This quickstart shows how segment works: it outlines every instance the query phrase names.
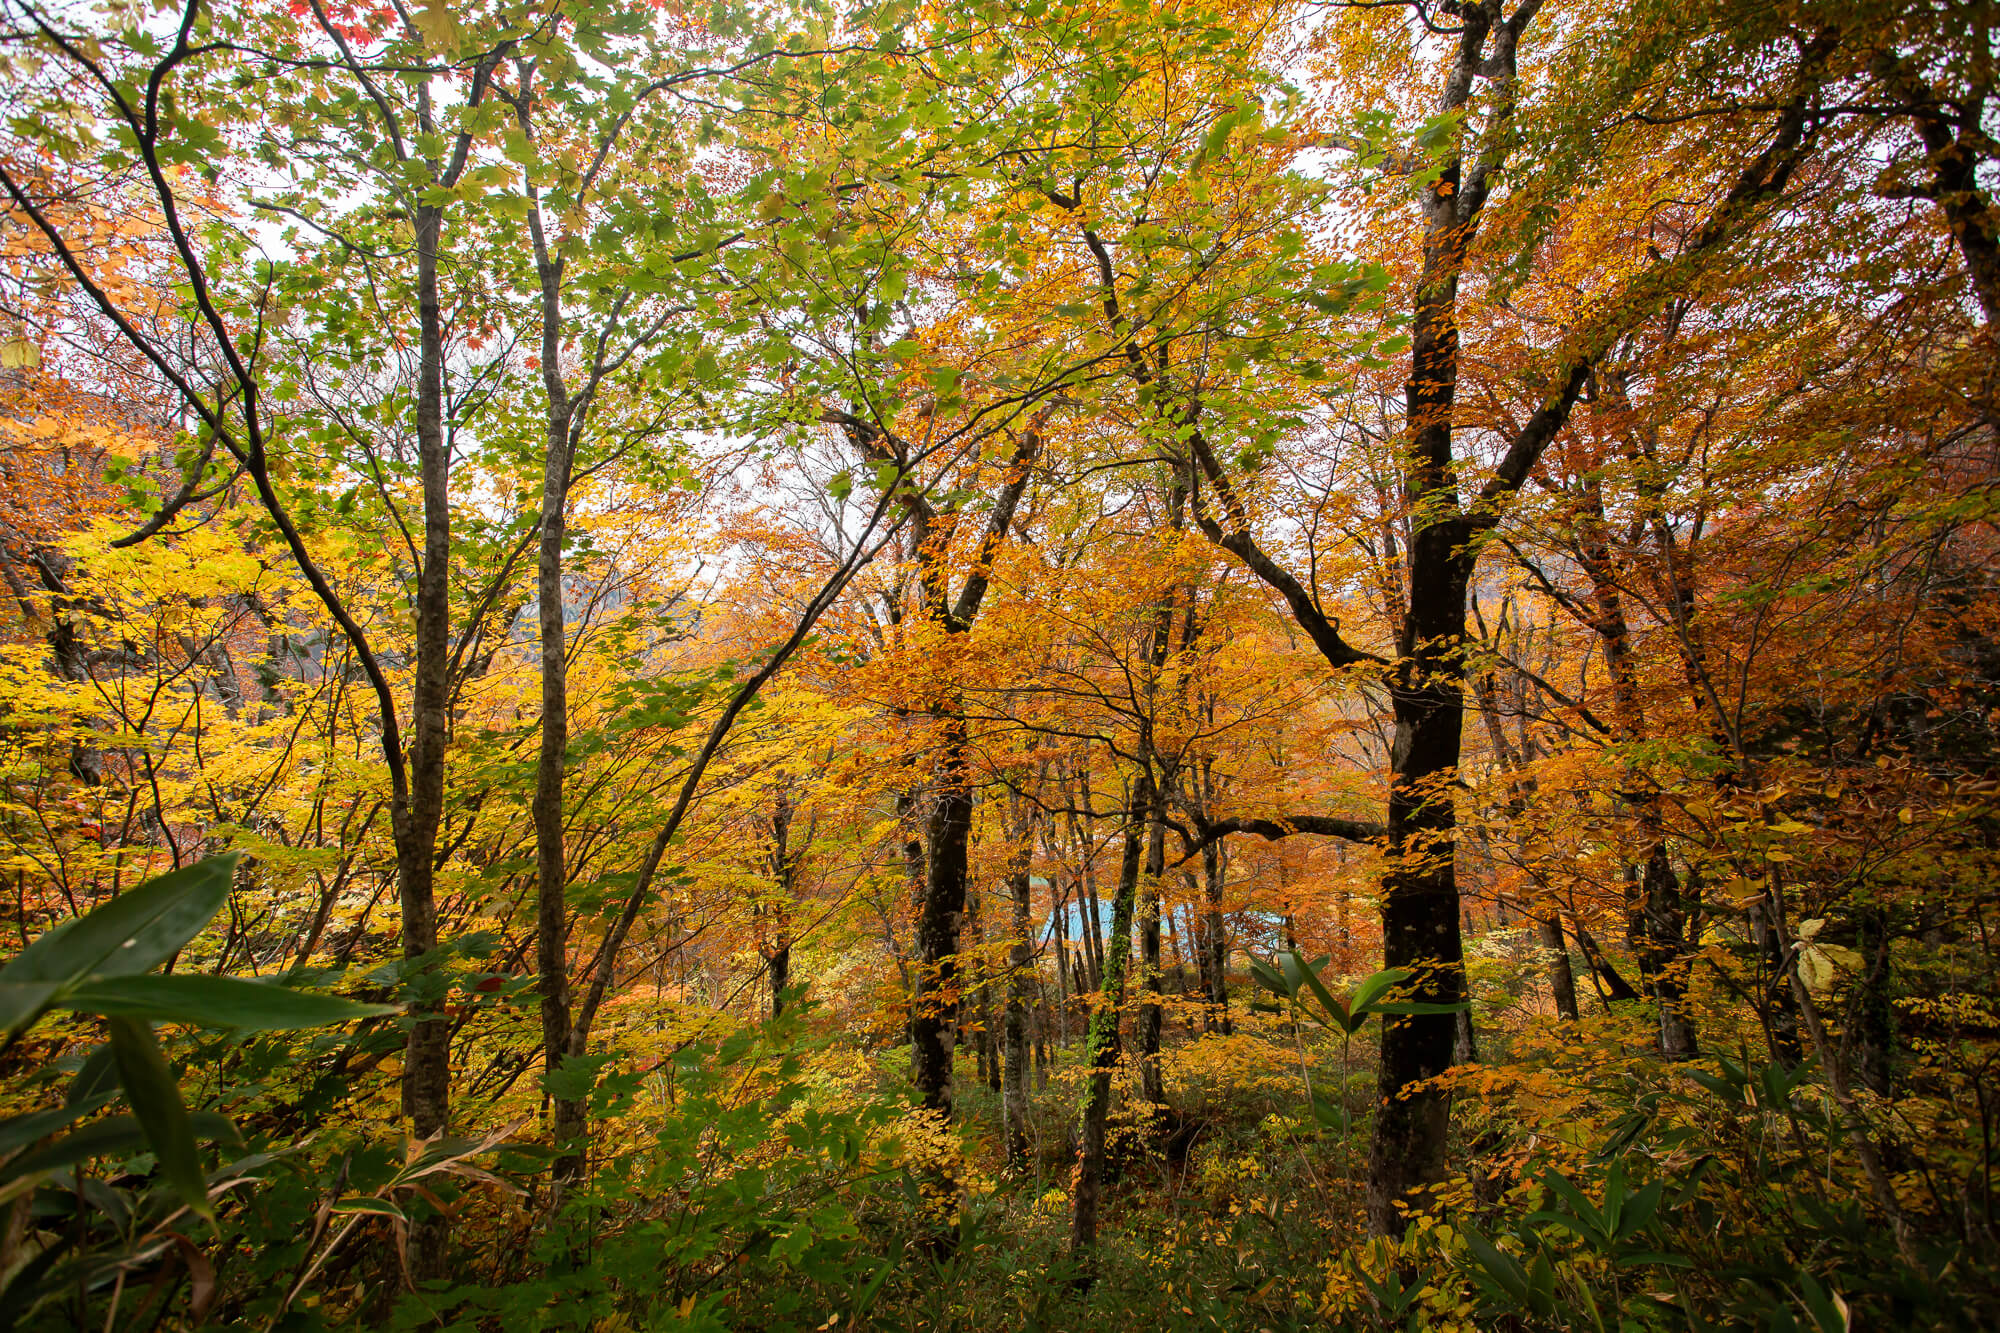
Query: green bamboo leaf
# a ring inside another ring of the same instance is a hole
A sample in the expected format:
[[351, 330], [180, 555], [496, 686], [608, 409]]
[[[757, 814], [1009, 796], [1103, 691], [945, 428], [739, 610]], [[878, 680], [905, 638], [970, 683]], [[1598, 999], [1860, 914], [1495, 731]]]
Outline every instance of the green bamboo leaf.
[[333, 1204], [331, 1211], [335, 1213], [376, 1215], [389, 1217], [407, 1223], [407, 1216], [402, 1210], [387, 1202], [376, 1198], [356, 1196]]
[[1290, 997], [1294, 994], [1282, 974], [1268, 964], [1259, 959], [1253, 957], [1248, 960], [1254, 978], [1273, 992]]
[[230, 852], [145, 882], [107, 904], [42, 934], [0, 972], [0, 1019], [11, 1036], [23, 1031], [51, 1004], [62, 989], [92, 977], [134, 976], [148, 972], [174, 954], [210, 920], [226, 900], [238, 855]]
[[66, 1093], [65, 1107], [80, 1114], [102, 1104], [117, 1092], [118, 1084], [115, 1057], [109, 1044], [92, 1048]]
[[9, 1117], [0, 1121], [0, 1154], [11, 1153], [64, 1128], [82, 1114], [64, 1107], [42, 1111]]
[[269, 983], [230, 977], [192, 975], [184, 976], [144, 976], [91, 981], [68, 992], [63, 1005], [87, 1013], [256, 1031], [312, 1028], [395, 1012], [391, 1006], [358, 1003], [338, 997], [291, 989]]
[[1388, 968], [1371, 975], [1358, 985], [1350, 998], [1349, 1011], [1357, 1017], [1367, 1013], [1378, 1012], [1377, 999], [1393, 987], [1408, 979], [1411, 975], [1407, 970], [1396, 968]]
[[213, 1221], [213, 1214], [189, 1116], [176, 1083], [149, 1025], [126, 1017], [113, 1017], [108, 1020], [112, 1048], [117, 1062], [121, 1084], [153, 1150], [162, 1176], [191, 1210]]
[[[122, 1115], [95, 1121], [50, 1144], [16, 1158], [0, 1169], [0, 1186], [34, 1174], [70, 1168], [88, 1160], [118, 1154], [132, 1154], [151, 1146], [147, 1133], [136, 1116]], [[236, 1127], [222, 1115], [211, 1112], [194, 1112], [187, 1117], [192, 1134], [207, 1141], [233, 1141], [238, 1137]]]
[[1359, 1024], [1345, 1003], [1335, 997], [1323, 983], [1316, 967], [1308, 963], [1294, 951], [1292, 956], [1297, 962], [1300, 977], [1306, 987], [1318, 1001], [1328, 1022], [1351, 1034]]

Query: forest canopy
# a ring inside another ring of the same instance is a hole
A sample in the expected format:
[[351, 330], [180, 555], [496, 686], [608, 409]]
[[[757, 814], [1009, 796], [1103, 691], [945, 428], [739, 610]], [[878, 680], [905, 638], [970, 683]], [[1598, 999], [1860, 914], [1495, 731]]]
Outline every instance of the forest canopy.
[[757, 0], [0, 0], [0, 1329], [1748, 1329], [1989, 1328], [2000, 1322], [2000, 965], [1988, 922], [2000, 899], [2000, 108], [1992, 0]]

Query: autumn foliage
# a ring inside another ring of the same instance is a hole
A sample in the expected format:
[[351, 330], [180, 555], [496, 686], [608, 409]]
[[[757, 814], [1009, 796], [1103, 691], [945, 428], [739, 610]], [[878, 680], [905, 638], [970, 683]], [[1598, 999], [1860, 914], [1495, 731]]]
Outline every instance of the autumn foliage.
[[[0, 957], [0, 1328], [1792, 1328], [1991, 1327], [2000, 1063], [1993, 915], [2000, 849], [2000, 226], [1993, 6], [1985, 0], [1409, 0], [1405, 3], [757, 4], [0, 4]], [[57, 976], [48, 960], [120, 915], [213, 881], [218, 904]]]

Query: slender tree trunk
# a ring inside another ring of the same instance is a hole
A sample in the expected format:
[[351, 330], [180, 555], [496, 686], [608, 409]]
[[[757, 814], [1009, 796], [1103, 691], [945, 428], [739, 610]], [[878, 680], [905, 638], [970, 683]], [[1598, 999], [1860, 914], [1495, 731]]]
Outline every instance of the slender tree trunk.
[[1204, 938], [1202, 942], [1208, 983], [1206, 994], [1208, 1009], [1206, 1024], [1211, 1030], [1227, 1035], [1233, 1031], [1228, 1005], [1227, 980], [1227, 962], [1229, 951], [1226, 917], [1223, 910], [1227, 863], [1222, 840], [1214, 840], [1203, 848], [1204, 910]]
[[927, 825], [924, 895], [916, 932], [917, 984], [912, 1025], [915, 1082], [923, 1107], [950, 1115], [953, 1108], [952, 1074], [959, 996], [959, 933], [966, 906], [968, 841], [972, 814], [966, 721], [962, 714], [947, 714], [940, 723], [940, 754], [933, 793], [934, 807]]
[[1112, 1073], [1120, 1056], [1120, 1019], [1131, 955], [1130, 942], [1145, 839], [1153, 800], [1153, 784], [1150, 772], [1142, 769], [1135, 783], [1132, 807], [1125, 828], [1120, 877], [1112, 912], [1112, 927], [1103, 979], [1091, 1009], [1085, 1055], [1088, 1074], [1080, 1119], [1080, 1150], [1075, 1182], [1070, 1242], [1071, 1253], [1080, 1263], [1086, 1284], [1096, 1243], [1106, 1160], [1106, 1126], [1111, 1096]]
[[1654, 843], [1641, 874], [1640, 912], [1643, 923], [1640, 942], [1642, 953], [1641, 972], [1650, 982], [1659, 1013], [1659, 1045], [1664, 1059], [1689, 1060], [1699, 1053], [1695, 1026], [1690, 1012], [1687, 991], [1690, 969], [1680, 880], [1672, 868], [1664, 841]]
[[1157, 1107], [1165, 1102], [1160, 1060], [1163, 1013], [1157, 997], [1161, 994], [1161, 920], [1160, 885], [1164, 872], [1165, 830], [1163, 802], [1155, 800], [1148, 828], [1145, 875], [1141, 897], [1139, 926], [1142, 991], [1148, 998], [1142, 1001], [1135, 1020], [1142, 1096]]
[[1055, 956], [1057, 989], [1056, 1004], [1057, 1041], [1061, 1048], [1069, 1045], [1068, 1021], [1071, 989], [1071, 966], [1067, 945], [1067, 903], [1065, 895], [1054, 904], [1053, 932], [1056, 950]]
[[[1647, 842], [1636, 883], [1628, 876], [1629, 940], [1644, 992], [1658, 1004], [1659, 1024], [1656, 1037], [1662, 1056], [1669, 1060], [1686, 1060], [1698, 1054], [1698, 1038], [1686, 997], [1692, 942], [1685, 940], [1680, 881], [1671, 867], [1658, 797], [1647, 789], [1625, 793]], [[1613, 560], [1601, 486], [1593, 473], [1583, 486], [1578, 545], [1579, 561], [1591, 582], [1594, 624], [1611, 678], [1614, 722], [1619, 739], [1630, 744], [1644, 739], [1645, 726], [1636, 665], [1632, 659], [1629, 626]], [[1692, 627], [1692, 563], [1683, 560], [1669, 542], [1664, 557], [1686, 566], [1670, 579], [1682, 625]], [[1608, 374], [1603, 381], [1612, 400], [1623, 401], [1623, 377]], [[1690, 666], [1691, 680], [1699, 669]]]
[[1105, 962], [1105, 942], [1093, 861], [1087, 858], [1083, 869], [1084, 911], [1080, 923], [1085, 929], [1085, 937], [1081, 942], [1087, 957], [1089, 989], [1096, 990], [1101, 986]]
[[1028, 1159], [1028, 1118], [1029, 1010], [1034, 997], [1034, 947], [1031, 905], [1030, 853], [1032, 832], [1024, 816], [1016, 831], [1015, 856], [1007, 880], [1011, 910], [1009, 964], [1005, 1026], [1003, 1110], [1005, 1125], [1005, 1158], [1009, 1170], [1025, 1170]]
[[[572, 1048], [571, 1002], [567, 947], [568, 919], [564, 805], [567, 735], [567, 640], [564, 598], [564, 550], [567, 534], [567, 501], [572, 471], [572, 427], [576, 409], [563, 379], [562, 356], [565, 333], [561, 297], [564, 262], [550, 253], [538, 201], [528, 218], [541, 292], [540, 362], [545, 399], [544, 460], [536, 586], [539, 634], [541, 710], [540, 741], [531, 814], [536, 841], [537, 963], [545, 1073], [554, 1077], [566, 1059], [583, 1053]], [[557, 1193], [583, 1176], [587, 1099], [552, 1092], [552, 1136], [560, 1152], [551, 1169]], [[532, 129], [526, 96], [516, 108], [525, 132]]]
[[[443, 416], [443, 334], [438, 278], [442, 213], [436, 206], [419, 205], [415, 211], [420, 327], [420, 352], [415, 421], [424, 509], [423, 552], [416, 579], [414, 652], [407, 801], [392, 801], [404, 956], [423, 970], [438, 945], [434, 885], [437, 834], [442, 823], [449, 694], [450, 454]], [[406, 1045], [403, 1080], [403, 1109], [418, 1140], [446, 1133], [450, 1123], [450, 1023], [426, 979], [419, 981]], [[433, 1210], [411, 1222], [408, 1251], [411, 1276], [419, 1282], [447, 1275], [449, 1234], [446, 1214]]]

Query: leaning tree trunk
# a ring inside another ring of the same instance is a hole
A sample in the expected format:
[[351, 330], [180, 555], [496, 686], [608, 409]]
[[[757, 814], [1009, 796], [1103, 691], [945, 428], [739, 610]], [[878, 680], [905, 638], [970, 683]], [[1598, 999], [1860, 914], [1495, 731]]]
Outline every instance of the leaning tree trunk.
[[1560, 1017], [1571, 1022], [1579, 1021], [1580, 1013], [1572, 965], [1559, 915], [1536, 918], [1537, 939], [1545, 956], [1553, 1003]]

